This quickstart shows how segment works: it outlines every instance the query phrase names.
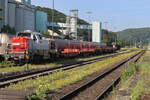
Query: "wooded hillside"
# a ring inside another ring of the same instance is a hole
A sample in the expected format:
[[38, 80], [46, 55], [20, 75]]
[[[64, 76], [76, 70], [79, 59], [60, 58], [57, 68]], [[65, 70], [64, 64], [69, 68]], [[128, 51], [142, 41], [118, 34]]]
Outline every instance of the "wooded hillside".
[[118, 38], [120, 40], [122, 40], [130, 42], [131, 44], [138, 43], [136, 44], [141, 43], [143, 44], [146, 45], [150, 42], [150, 28], [131, 28], [133, 29], [128, 29], [121, 31], [117, 32]]

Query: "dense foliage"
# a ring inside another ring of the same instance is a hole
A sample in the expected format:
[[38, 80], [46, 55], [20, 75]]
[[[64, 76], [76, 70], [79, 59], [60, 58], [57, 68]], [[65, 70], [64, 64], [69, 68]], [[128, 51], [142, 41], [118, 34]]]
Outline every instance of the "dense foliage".
[[2, 29], [1, 28], [1, 32], [13, 34], [16, 34], [16, 32], [15, 28], [12, 28], [8, 25], [4, 25]]
[[128, 44], [135, 45], [135, 44], [139, 45], [137, 44], [147, 45], [150, 41], [150, 28], [134, 28], [132, 29], [128, 29], [121, 31], [117, 32], [118, 38], [120, 40], [125, 41], [123, 42], [128, 42]]
[[92, 41], [92, 30], [84, 29], [78, 29], [78, 36], [80, 40], [88, 41]]
[[111, 45], [111, 44], [116, 42], [117, 41], [117, 37], [116, 33], [106, 30], [103, 29], [102, 32], [102, 42], [109, 44], [107, 45]]

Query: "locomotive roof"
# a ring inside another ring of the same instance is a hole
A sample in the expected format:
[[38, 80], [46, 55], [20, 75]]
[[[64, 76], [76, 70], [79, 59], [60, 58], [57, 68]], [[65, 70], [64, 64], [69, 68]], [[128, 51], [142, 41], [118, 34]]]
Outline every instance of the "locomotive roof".
[[38, 32], [34, 32], [30, 30], [26, 30], [19, 32], [17, 34], [22, 33], [26, 33], [35, 34], [39, 34], [37, 35], [41, 34]]

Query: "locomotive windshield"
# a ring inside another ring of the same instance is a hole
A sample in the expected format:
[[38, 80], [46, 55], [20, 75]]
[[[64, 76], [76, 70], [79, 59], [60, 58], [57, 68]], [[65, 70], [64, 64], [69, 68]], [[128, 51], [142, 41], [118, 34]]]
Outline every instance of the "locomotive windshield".
[[31, 33], [18, 33], [18, 36], [21, 37], [31, 37]]
[[42, 36], [41, 35], [37, 35], [37, 38], [40, 40], [42, 40]]

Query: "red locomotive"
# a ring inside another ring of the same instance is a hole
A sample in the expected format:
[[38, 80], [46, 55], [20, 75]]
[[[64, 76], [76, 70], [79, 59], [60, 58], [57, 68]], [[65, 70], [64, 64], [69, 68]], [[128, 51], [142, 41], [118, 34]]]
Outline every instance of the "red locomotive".
[[28, 59], [32, 61], [32, 60], [43, 59], [47, 59], [52, 58], [58, 56], [70, 57], [74, 56], [90, 54], [96, 54], [106, 52], [112, 52], [117, 50], [117, 48], [116, 47], [108, 46], [105, 45], [100, 43], [87, 42], [75, 40], [70, 40], [52, 39], [44, 39], [42, 38], [40, 33], [29, 31], [22, 31], [24, 32], [19, 32], [16, 37], [11, 38], [11, 42], [9, 46], [8, 53], [8, 57], [6, 58], [13, 60], [23, 60]]

